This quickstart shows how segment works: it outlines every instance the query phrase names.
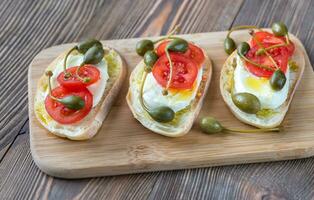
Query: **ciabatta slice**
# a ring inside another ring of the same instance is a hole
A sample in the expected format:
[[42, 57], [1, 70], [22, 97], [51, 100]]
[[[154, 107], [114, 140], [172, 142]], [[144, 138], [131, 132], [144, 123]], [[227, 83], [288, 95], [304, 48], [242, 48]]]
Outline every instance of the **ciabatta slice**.
[[259, 128], [271, 128], [279, 126], [282, 122], [288, 110], [294, 94], [301, 79], [305, 66], [305, 51], [300, 41], [296, 37], [291, 34], [289, 34], [291, 40], [295, 45], [295, 50], [294, 55], [290, 58], [297, 63], [298, 67], [297, 71], [289, 70], [290, 76], [288, 97], [284, 103], [279, 107], [275, 109], [273, 114], [269, 117], [261, 117], [255, 114], [249, 114], [242, 111], [234, 104], [231, 98], [229, 85], [230, 78], [234, 79], [233, 78], [233, 74], [234, 68], [233, 63], [237, 55], [236, 51], [231, 54], [225, 62], [221, 69], [220, 80], [220, 91], [223, 98], [225, 102], [228, 106], [233, 114], [241, 121], [243, 122]]
[[[55, 121], [50, 117], [45, 108], [44, 101], [47, 94], [47, 88], [48, 78], [43, 74], [39, 80], [37, 88], [36, 95], [34, 99], [34, 111], [37, 118], [41, 125], [45, 127], [48, 131], [56, 135], [61, 137], [65, 137], [72, 140], [84, 140], [92, 138], [98, 132], [112, 105], [114, 100], [119, 93], [127, 73], [127, 70], [124, 62], [118, 53], [113, 49], [108, 47], [104, 47], [105, 52], [109, 54], [105, 54], [104, 58], [107, 62], [109, 77], [105, 89], [105, 91], [100, 101], [90, 112], [85, 118], [78, 122], [70, 125], [61, 124]], [[54, 60], [47, 68], [46, 70], [53, 70], [58, 62], [63, 61], [64, 57], [67, 52], [65, 52]], [[73, 54], [77, 54], [75, 51]]]
[[130, 84], [127, 96], [126, 98], [128, 105], [132, 112], [134, 117], [145, 127], [156, 133], [166, 136], [171, 137], [177, 137], [182, 136], [188, 133], [192, 126], [195, 119], [199, 113], [203, 103], [204, 98], [207, 92], [210, 82], [212, 74], [212, 64], [205, 51], [203, 50], [205, 56], [205, 60], [200, 70], [203, 70], [203, 76], [207, 78], [202, 80], [197, 93], [202, 94], [199, 96], [197, 95], [190, 105], [188, 109], [183, 112], [175, 117], [174, 121], [167, 123], [161, 123], [157, 122], [150, 117], [148, 113], [144, 110], [140, 103], [140, 85], [139, 83], [142, 79], [145, 65], [143, 60], [138, 64], [132, 72], [130, 77], [129, 84]]

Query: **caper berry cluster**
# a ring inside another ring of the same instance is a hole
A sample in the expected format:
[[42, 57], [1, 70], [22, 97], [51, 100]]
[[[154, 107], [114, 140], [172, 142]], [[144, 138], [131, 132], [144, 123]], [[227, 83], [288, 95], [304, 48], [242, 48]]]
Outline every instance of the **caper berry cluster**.
[[188, 42], [183, 39], [178, 37], [174, 37], [173, 34], [177, 33], [179, 28], [177, 25], [168, 35], [159, 39], [155, 41], [145, 39], [139, 41], [136, 45], [136, 51], [138, 55], [143, 56], [144, 61], [145, 65], [144, 71], [143, 80], [141, 84], [140, 97], [140, 101], [142, 106], [145, 110], [154, 120], [158, 122], [165, 123], [169, 122], [173, 120], [175, 116], [175, 112], [171, 108], [166, 106], [162, 106], [155, 108], [148, 108], [145, 103], [143, 97], [143, 90], [147, 74], [151, 72], [154, 65], [158, 59], [158, 56], [155, 50], [154, 46], [155, 44], [164, 40], [170, 40], [165, 49], [165, 53], [169, 61], [170, 67], [170, 72], [169, 79], [165, 88], [162, 93], [163, 95], [167, 95], [169, 86], [170, 86], [173, 74], [173, 64], [171, 60], [169, 52], [178, 52], [183, 53], [187, 51], [188, 47]]
[[73, 75], [66, 71], [66, 65], [68, 57], [73, 51], [77, 51], [79, 53], [84, 54], [83, 62], [81, 64], [77, 69], [76, 72], [76, 76], [81, 80], [84, 82], [89, 82], [91, 78], [87, 77], [84, 77], [84, 78], [79, 75], [79, 71], [81, 67], [87, 64], [97, 64], [103, 59], [105, 52], [104, 50], [101, 42], [95, 39], [89, 39], [78, 44], [68, 51], [68, 52], [65, 57], [64, 62], [64, 78], [66, 79], [72, 76]]
[[[272, 68], [268, 66], [262, 65], [251, 60], [245, 56], [250, 50], [250, 45], [246, 42], [241, 42], [237, 47], [234, 41], [230, 36], [231, 33], [236, 30], [246, 29], [257, 29], [263, 31], [259, 28], [255, 26], [240, 26], [232, 28], [228, 33], [226, 38], [224, 42], [224, 49], [227, 54], [231, 54], [235, 50], [237, 50], [237, 54], [244, 60], [256, 66], [264, 69], [270, 71], [274, 71], [269, 81], [270, 85], [273, 89], [277, 91], [281, 90], [284, 86], [286, 82], [286, 77], [282, 70], [281, 71], [276, 62], [268, 52], [268, 50], [284, 46], [289, 45], [289, 41], [288, 30], [285, 24], [281, 22], [276, 22], [278, 23], [273, 23], [272, 27], [272, 31], [275, 36], [286, 36], [286, 43], [274, 45], [266, 48], [264, 48], [262, 44], [255, 38], [253, 30], [250, 31], [250, 34], [259, 47], [260, 48], [256, 51], [256, 55], [261, 55], [265, 54], [271, 60], [274, 65], [276, 69]], [[234, 103], [238, 108], [244, 112], [251, 114], [255, 114], [261, 109], [261, 105], [258, 99], [255, 95], [248, 93], [241, 93], [233, 94], [233, 87], [231, 90], [231, 96]]]

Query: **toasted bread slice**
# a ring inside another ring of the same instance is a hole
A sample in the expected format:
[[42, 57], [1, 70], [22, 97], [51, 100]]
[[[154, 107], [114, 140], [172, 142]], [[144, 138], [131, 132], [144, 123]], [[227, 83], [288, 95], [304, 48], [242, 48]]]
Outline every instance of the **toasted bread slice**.
[[[104, 46], [105, 51], [109, 53], [104, 56], [104, 58], [107, 62], [109, 78], [106, 85], [105, 90], [101, 99], [99, 103], [93, 107], [89, 114], [85, 118], [78, 122], [70, 125], [61, 124], [52, 119], [47, 112], [45, 108], [44, 102], [46, 97], [48, 93], [48, 86], [47, 88], [48, 78], [43, 74], [39, 80], [37, 88], [36, 95], [34, 99], [34, 108], [35, 114], [40, 124], [44, 126], [50, 132], [56, 135], [61, 137], [65, 137], [72, 140], [85, 140], [93, 137], [97, 133], [106, 117], [115, 98], [118, 94], [125, 78], [127, 71], [126, 67], [124, 62], [118, 53], [113, 49]], [[65, 56], [66, 52], [65, 52], [54, 60], [47, 68], [46, 70], [53, 70], [58, 62], [62, 62]], [[77, 54], [75, 51], [71, 54]]]
[[225, 102], [228, 106], [233, 114], [241, 121], [243, 122], [259, 128], [271, 128], [279, 126], [283, 120], [288, 110], [290, 104], [292, 100], [293, 96], [300, 81], [304, 70], [305, 64], [304, 50], [300, 41], [294, 36], [290, 33], [290, 38], [295, 45], [295, 50], [294, 54], [291, 59], [297, 63], [298, 67], [296, 71], [290, 69], [289, 89], [288, 96], [285, 102], [279, 107], [275, 109], [271, 115], [266, 117], [262, 117], [256, 114], [249, 114], [242, 111], [234, 104], [231, 98], [230, 89], [230, 82], [233, 77], [234, 68], [233, 63], [237, 55], [236, 51], [231, 54], [223, 65], [220, 76], [220, 91], [223, 98]]
[[167, 123], [160, 123], [151, 118], [147, 112], [143, 108], [140, 103], [140, 85], [143, 75], [145, 65], [143, 60], [138, 64], [132, 72], [130, 78], [129, 82], [130, 86], [126, 98], [128, 105], [132, 112], [134, 117], [145, 127], [156, 133], [166, 136], [171, 137], [177, 137], [182, 136], [189, 132], [197, 115], [198, 115], [203, 103], [204, 98], [208, 89], [212, 74], [212, 64], [205, 51], [203, 50], [205, 56], [205, 60], [200, 70], [203, 70], [203, 76], [207, 77], [202, 80], [198, 89], [199, 96], [197, 95], [188, 108], [184, 109], [184, 111], [179, 111], [179, 113], [176, 113], [175, 119], [171, 122]]

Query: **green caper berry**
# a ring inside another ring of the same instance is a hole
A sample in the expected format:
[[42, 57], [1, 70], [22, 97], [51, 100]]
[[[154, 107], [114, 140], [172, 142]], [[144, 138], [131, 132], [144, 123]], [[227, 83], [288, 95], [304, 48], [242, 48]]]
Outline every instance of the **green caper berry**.
[[255, 95], [248, 93], [235, 93], [237, 94], [232, 94], [232, 100], [235, 105], [241, 110], [244, 112], [251, 114], [255, 114], [261, 109], [261, 105], [259, 100]]
[[224, 41], [224, 48], [225, 52], [229, 55], [236, 49], [236, 45], [233, 39], [229, 37], [226, 37]]
[[284, 73], [279, 69], [277, 70], [273, 73], [273, 74], [270, 79], [270, 84], [272, 88], [273, 89], [277, 91], [281, 90], [284, 86], [286, 82], [286, 77]]
[[186, 40], [179, 38], [175, 38], [177, 39], [174, 39], [168, 43], [166, 48], [171, 51], [175, 52], [179, 52], [183, 53], [187, 51], [188, 47], [188, 42]]
[[97, 64], [103, 59], [104, 55], [104, 50], [101, 46], [97, 45], [95, 45], [88, 49], [84, 56], [83, 63], [84, 64]]
[[166, 106], [162, 106], [148, 111], [149, 115], [156, 121], [158, 122], [165, 123], [169, 122], [173, 120], [175, 116], [175, 112], [170, 108]]
[[201, 130], [206, 133], [210, 134], [214, 133], [218, 133], [222, 131], [223, 131], [223, 127], [222, 126], [215, 118], [211, 117], [203, 117], [202, 119], [201, 117], [200, 124], [199, 122]]
[[242, 56], [240, 55], [245, 56], [250, 49], [250, 47], [248, 43], [247, 42], [243, 42], [239, 44], [237, 48], [237, 52], [240, 56]]
[[139, 41], [136, 45], [136, 51], [138, 55], [143, 56], [144, 56], [144, 55], [147, 51], [152, 50], [150, 51], [154, 50], [154, 43], [150, 40], [143, 40]]
[[257, 50], [255, 54], [258, 56], [265, 54], [265, 52], [266, 52], [264, 48], [261, 48]]
[[272, 32], [273, 32], [275, 36], [285, 36], [288, 32], [287, 26], [284, 23], [280, 22], [276, 22], [272, 24]]
[[158, 55], [153, 51], [147, 51], [144, 55], [144, 62], [148, 68], [149, 67], [152, 68], [155, 63], [158, 59]]
[[85, 54], [88, 50], [90, 48], [93, 46], [97, 45], [102, 47], [102, 43], [99, 41], [95, 39], [89, 39], [80, 43], [75, 47], [77, 47], [77, 51], [80, 53]]
[[67, 96], [61, 99], [58, 99], [58, 102], [62, 103], [63, 105], [69, 109], [74, 110], [78, 110], [82, 109], [85, 105], [85, 103], [83, 99], [81, 97], [73, 95], [69, 95], [71, 96]]

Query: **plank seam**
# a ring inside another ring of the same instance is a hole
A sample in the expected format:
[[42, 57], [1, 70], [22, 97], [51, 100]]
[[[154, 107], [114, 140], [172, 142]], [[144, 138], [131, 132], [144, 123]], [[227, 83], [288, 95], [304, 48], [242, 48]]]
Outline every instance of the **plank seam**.
[[29, 119], [27, 118], [19, 130], [20, 131], [16, 131], [18, 132], [15, 136], [14, 138], [9, 145], [9, 146], [6, 150], [3, 155], [0, 159], [0, 163], [1, 163], [10, 149], [16, 140], [18, 136], [23, 134], [27, 132], [22, 133], [22, 134], [20, 133], [23, 128], [28, 121]]

